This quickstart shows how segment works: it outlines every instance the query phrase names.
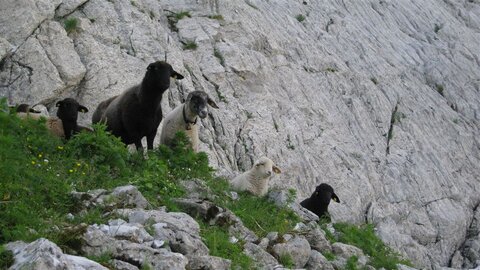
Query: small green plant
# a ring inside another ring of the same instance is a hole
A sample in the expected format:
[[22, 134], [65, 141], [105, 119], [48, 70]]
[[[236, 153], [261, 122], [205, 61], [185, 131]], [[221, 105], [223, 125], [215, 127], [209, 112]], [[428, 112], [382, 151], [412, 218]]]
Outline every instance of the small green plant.
[[220, 101], [228, 104], [228, 102], [226, 98], [220, 91], [218, 86], [215, 86], [215, 90]]
[[113, 265], [110, 264], [110, 262], [113, 258], [112, 254], [107, 252], [108, 253], [104, 253], [98, 256], [87, 256], [87, 258], [100, 264], [104, 266], [110, 268], [108, 269], [112, 269], [114, 268]]
[[357, 267], [358, 257], [356, 256], [351, 256], [347, 261], [345, 266], [345, 270], [356, 270], [359, 268]]
[[195, 42], [196, 41], [190, 41], [186, 42], [183, 46], [183, 49], [186, 50], [195, 50], [199, 47], [198, 46]]
[[368, 224], [358, 227], [357, 226], [344, 223], [338, 223], [333, 226], [339, 234], [339, 238], [338, 241], [356, 246], [364, 251], [364, 253], [370, 256], [370, 264], [376, 268], [397, 269], [397, 264], [411, 265], [411, 263], [399, 257], [401, 256], [388, 247], [375, 235], [373, 224]]
[[252, 259], [243, 253], [243, 246], [241, 242], [235, 243], [231, 243], [229, 240], [229, 235], [227, 231], [223, 228], [215, 226], [210, 226], [200, 219], [199, 222], [201, 229], [200, 233], [202, 237], [204, 242], [210, 250], [210, 255], [230, 259], [232, 262], [232, 269], [252, 269], [253, 265]]
[[303, 22], [306, 18], [303, 14], [299, 14], [294, 17], [296, 18], [298, 22]]
[[132, 6], [137, 7], [138, 7], [138, 5], [135, 1], [131, 0], [130, 2]]
[[287, 253], [282, 253], [279, 257], [278, 262], [284, 266], [284, 267], [289, 268], [294, 268], [295, 264], [291, 255]]
[[378, 80], [374, 77], [371, 77], [370, 79], [376, 86], [378, 84]]
[[5, 249], [4, 245], [0, 246], [0, 269], [8, 269], [14, 262], [14, 258], [13, 253], [9, 250]]
[[440, 95], [444, 96], [444, 86], [440, 84], [436, 84], [435, 87], [437, 91]]
[[223, 56], [220, 51], [216, 48], [214, 48], [214, 56], [218, 59], [219, 59], [221, 65], [224, 66], [225, 66], [225, 60]]
[[77, 18], [70, 18], [64, 21], [64, 27], [67, 33], [68, 34], [73, 33], [77, 31], [78, 25], [79, 22]]
[[336, 258], [335, 254], [334, 254], [330, 251], [323, 251], [322, 255], [329, 261], [334, 261]]
[[191, 16], [190, 12], [186, 11], [182, 11], [177, 13], [173, 12], [172, 11], [170, 15], [167, 15], [167, 17], [170, 29], [175, 32], [178, 32], [178, 29], [176, 25], [177, 25], [178, 21], [186, 17], [191, 17]]
[[152, 20], [156, 18], [154, 17], [156, 17], [154, 12], [150, 10], [149, 13], [150, 19], [152, 19]]
[[336, 68], [329, 67], [324, 70], [328, 72], [334, 73], [338, 71]]
[[224, 19], [222, 15], [218, 15], [218, 14], [216, 15], [209, 15], [208, 18], [217, 20], [221, 21], [225, 20]]
[[248, 111], [246, 113], [247, 119], [252, 119], [253, 117], [253, 113]]
[[454, 122], [452, 123], [458, 124], [459, 123], [459, 119], [457, 118], [456, 118], [452, 120]]
[[190, 12], [188, 11], [182, 11], [180, 12], [174, 14], [176, 15], [174, 15], [177, 20], [178, 21], [186, 17], [190, 18], [191, 16]]
[[434, 32], [437, 33], [441, 30], [442, 27], [440, 25], [436, 24], [434, 26]]

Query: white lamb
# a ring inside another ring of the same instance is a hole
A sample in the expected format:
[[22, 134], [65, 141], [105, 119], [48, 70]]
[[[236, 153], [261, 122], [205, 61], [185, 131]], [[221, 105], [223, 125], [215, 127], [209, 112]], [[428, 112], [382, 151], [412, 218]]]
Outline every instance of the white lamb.
[[160, 143], [171, 146], [176, 133], [182, 130], [190, 140], [192, 148], [195, 152], [198, 152], [199, 141], [198, 130], [199, 128], [197, 123], [199, 117], [203, 119], [207, 116], [208, 112], [207, 104], [214, 108], [218, 109], [219, 108], [215, 102], [203, 91], [193, 91], [188, 95], [185, 103], [177, 107], [169, 113], [167, 115], [163, 121], [163, 125], [160, 138]]
[[248, 191], [253, 194], [257, 196], [262, 196], [266, 194], [268, 190], [268, 184], [269, 180], [272, 176], [273, 172], [280, 174], [281, 170], [276, 166], [272, 160], [266, 157], [262, 157], [258, 160], [257, 160], [251, 169], [241, 174], [234, 178], [231, 182], [231, 186], [235, 189], [239, 191]]

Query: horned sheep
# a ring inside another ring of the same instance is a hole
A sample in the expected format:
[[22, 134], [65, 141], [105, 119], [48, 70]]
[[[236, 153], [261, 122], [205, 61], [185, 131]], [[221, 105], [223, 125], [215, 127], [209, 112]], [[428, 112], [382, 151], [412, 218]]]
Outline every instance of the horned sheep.
[[123, 142], [128, 145], [134, 143], [137, 149], [143, 149], [141, 139], [146, 136], [148, 149], [153, 149], [153, 142], [157, 132], [158, 127], [163, 117], [161, 106], [162, 95], [170, 87], [170, 78], [183, 79], [184, 77], [173, 69], [171, 65], [163, 61], [157, 61], [149, 65], [141, 84], [131, 87], [121, 94], [110, 98], [100, 103], [92, 116], [92, 123], [105, 122], [108, 130], [114, 135], [120, 137]]
[[269, 179], [271, 178], [274, 172], [280, 175], [281, 170], [276, 166], [272, 160], [266, 157], [262, 157], [256, 161], [251, 169], [241, 174], [236, 177], [231, 181], [231, 185], [235, 190], [242, 191], [248, 191], [253, 194], [257, 196], [262, 196], [266, 194], [268, 190]]
[[215, 102], [203, 91], [194, 91], [189, 93], [184, 103], [178, 106], [167, 115], [164, 120], [159, 143], [171, 146], [176, 133], [180, 131], [185, 132], [191, 143], [192, 149], [196, 152], [198, 152], [199, 140], [199, 135], [198, 118], [204, 119], [208, 113], [208, 108], [207, 104], [214, 108], [218, 109], [219, 108]]

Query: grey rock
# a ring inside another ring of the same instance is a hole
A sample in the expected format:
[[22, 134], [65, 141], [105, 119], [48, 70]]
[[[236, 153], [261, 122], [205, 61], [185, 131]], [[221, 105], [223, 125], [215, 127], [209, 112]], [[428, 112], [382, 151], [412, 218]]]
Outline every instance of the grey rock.
[[244, 253], [248, 256], [252, 258], [258, 268], [263, 269], [273, 269], [280, 264], [278, 262], [273, 256], [257, 245], [256, 245], [252, 243], [246, 243], [244, 246]]
[[194, 255], [199, 256], [209, 255], [209, 250], [205, 244], [201, 240], [198, 236], [196, 237], [189, 234], [183, 231], [177, 231], [175, 234], [175, 240], [169, 243], [172, 251], [180, 253], [184, 255], [190, 256]]
[[6, 249], [11, 250], [14, 256], [15, 263], [8, 269], [23, 269], [27, 270], [42, 269], [80, 269], [103, 270], [107, 270], [107, 268], [95, 262], [85, 258], [66, 254], [63, 254], [61, 250], [58, 246], [46, 239], [41, 238], [29, 244], [21, 242], [14, 242], [6, 245]]
[[39, 29], [36, 39], [39, 41], [49, 60], [56, 68], [61, 79], [65, 85], [65, 87], [73, 87], [79, 84], [84, 77], [86, 69], [82, 63], [79, 56], [75, 50], [73, 42], [68, 36], [63, 26], [59, 22], [51, 21], [42, 24]]
[[177, 231], [184, 231], [192, 235], [199, 235], [200, 229], [198, 224], [192, 217], [185, 213], [179, 212], [166, 212], [162, 210], [139, 210], [130, 212], [129, 217], [129, 223], [136, 223], [145, 224], [147, 221], [155, 223], [163, 223], [167, 225], [167, 228]]
[[[15, 46], [20, 46], [45, 20], [53, 18], [55, 9], [61, 2], [61, 0], [56, 0], [52, 1], [46, 0], [33, 1], [25, 0], [6, 0], [1, 2], [0, 7], [0, 30], [1, 36], [8, 40], [12, 44]], [[22, 22], [17, 20], [22, 17]]]
[[353, 256], [355, 256], [359, 258], [363, 256], [364, 256], [364, 254], [362, 250], [354, 246], [338, 242], [332, 244], [332, 250], [334, 254], [340, 257], [347, 259]]
[[114, 254], [115, 257], [124, 261], [131, 262], [136, 262], [140, 265], [148, 264], [155, 269], [184, 269], [188, 263], [188, 259], [181, 254], [171, 252], [165, 249], [154, 249], [150, 247], [143, 245], [123, 240], [116, 241], [116, 251]]
[[306, 265], [305, 266], [306, 269], [315, 270], [332, 270], [334, 269], [331, 263], [319, 252], [315, 250], [312, 250], [310, 257]]
[[317, 227], [314, 227], [316, 228], [307, 231], [304, 235], [307, 240], [309, 243], [312, 249], [322, 252], [325, 251], [331, 251], [331, 247], [330, 242], [326, 239], [325, 234], [323, 230]]
[[5, 39], [6, 38], [0, 37], [0, 61], [2, 61], [12, 50], [12, 45]]
[[55, 15], [59, 17], [63, 17], [74, 12], [75, 10], [76, 9], [83, 4], [89, 0], [63, 0], [61, 4], [57, 7]]
[[212, 256], [190, 256], [189, 259], [188, 266], [187, 264], [186, 269], [193, 270], [225, 270], [230, 269], [231, 265], [231, 261], [229, 260], [218, 257]]
[[267, 239], [268, 237], [268, 240], [273, 242], [276, 241], [277, 241], [279, 235], [278, 232], [269, 232], [266, 236]]
[[165, 241], [161, 240], [154, 240], [152, 243], [151, 247], [156, 249], [161, 248], [165, 245]]
[[116, 270], [139, 270], [139, 268], [127, 262], [122, 261], [120, 260], [114, 259], [110, 261], [109, 260], [109, 264]]
[[178, 199], [174, 199], [174, 202], [184, 211], [193, 217], [201, 217], [203, 220], [208, 221], [216, 217], [216, 215], [222, 211], [222, 209], [211, 202], [205, 200], [199, 199], [189, 199], [182, 198]]
[[280, 243], [273, 246], [272, 251], [275, 257], [278, 258], [284, 255], [289, 255], [292, 259], [296, 268], [301, 268], [305, 266], [308, 261], [310, 257], [311, 249], [307, 240], [302, 237], [297, 236], [284, 243]]
[[145, 198], [138, 190], [135, 186], [129, 185], [128, 186], [118, 187], [113, 190], [112, 191], [111, 195], [116, 202], [117, 208], [138, 208], [142, 209], [147, 207], [149, 204]]
[[244, 226], [242, 221], [232, 212], [227, 209], [217, 215], [214, 219], [210, 221], [211, 224], [215, 224], [219, 226], [224, 226], [228, 227], [228, 231], [230, 236], [234, 236], [238, 239], [248, 242], [255, 242], [259, 239], [253, 232]]
[[216, 196], [213, 192], [204, 182], [204, 181], [197, 179], [190, 179], [192, 180], [181, 181], [181, 185], [185, 188], [187, 198], [194, 199], [207, 199], [211, 201], [213, 201], [216, 197]]
[[262, 238], [258, 244], [258, 246], [265, 250], [267, 249], [270, 243], [269, 239], [267, 238]]

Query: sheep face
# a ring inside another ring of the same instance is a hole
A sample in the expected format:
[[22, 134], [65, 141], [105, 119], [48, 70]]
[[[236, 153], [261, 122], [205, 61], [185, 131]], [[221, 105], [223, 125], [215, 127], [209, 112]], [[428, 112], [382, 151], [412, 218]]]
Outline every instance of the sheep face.
[[147, 67], [147, 71], [145, 77], [147, 84], [151, 84], [158, 85], [161, 90], [165, 90], [169, 88], [170, 84], [170, 78], [179, 79], [179, 80], [185, 78], [173, 69], [171, 65], [163, 61], [158, 61], [153, 63], [152, 63]]
[[263, 157], [258, 160], [257, 160], [252, 168], [254, 172], [254, 174], [263, 178], [266, 178], [272, 176], [273, 172], [277, 173], [277, 174], [281, 173], [281, 170], [276, 166], [275, 165], [273, 161], [266, 157]]
[[333, 188], [330, 185], [323, 183], [318, 186], [317, 186], [315, 191], [311, 196], [311, 198], [320, 201], [322, 204], [327, 205], [331, 202], [329, 201], [332, 200], [338, 203], [340, 203], [340, 201], [338, 197], [334, 192]]
[[202, 119], [206, 117], [208, 113], [208, 110], [207, 105], [209, 105], [214, 108], [218, 109], [219, 108], [215, 102], [204, 92], [202, 91], [192, 91], [187, 97], [186, 104], [188, 104], [189, 108], [190, 111], [197, 115]]
[[88, 112], [88, 109], [84, 106], [79, 104], [75, 99], [71, 98], [66, 98], [66, 99], [59, 101], [55, 104], [57, 108], [58, 106], [57, 117], [63, 120], [73, 121], [76, 122], [78, 116], [78, 112], [82, 112], [84, 113]]

